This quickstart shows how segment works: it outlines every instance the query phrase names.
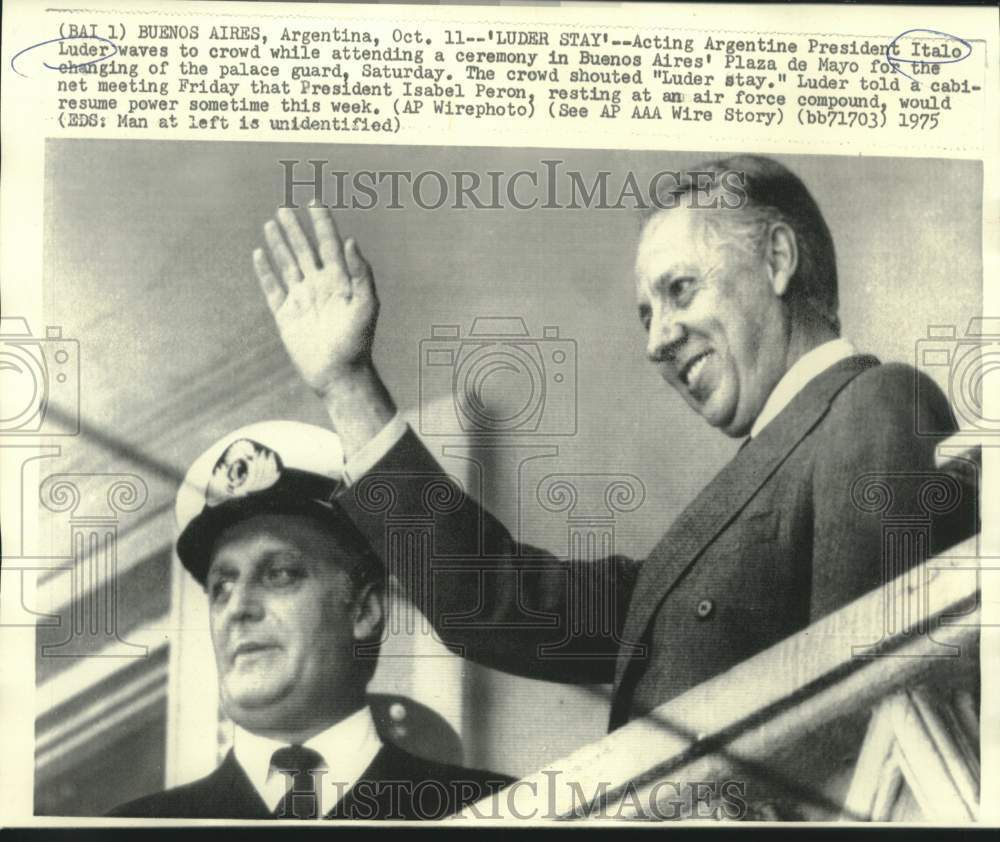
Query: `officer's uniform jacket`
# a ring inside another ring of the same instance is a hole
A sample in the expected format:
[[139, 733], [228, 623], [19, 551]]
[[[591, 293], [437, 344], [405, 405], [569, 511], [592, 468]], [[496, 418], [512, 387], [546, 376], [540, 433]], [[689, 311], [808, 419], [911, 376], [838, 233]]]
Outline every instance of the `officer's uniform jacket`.
[[[362, 776], [323, 817], [328, 819], [351, 820], [431, 820], [443, 818], [498, 791], [513, 780], [507, 776], [421, 759], [386, 741]], [[275, 819], [230, 749], [219, 768], [197, 781], [143, 797], [120, 806], [107, 815], [120, 818], [251, 819]], [[492, 809], [486, 801], [485, 813]]]

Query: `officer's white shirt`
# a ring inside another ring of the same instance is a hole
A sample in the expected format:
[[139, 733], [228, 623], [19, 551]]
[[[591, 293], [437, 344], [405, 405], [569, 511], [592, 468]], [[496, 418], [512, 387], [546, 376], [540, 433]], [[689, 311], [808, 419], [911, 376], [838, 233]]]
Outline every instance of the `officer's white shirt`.
[[811, 380], [837, 363], [855, 354], [856, 350], [851, 342], [843, 336], [824, 343], [812, 349], [800, 357], [785, 373], [770, 394], [751, 428], [750, 437], [755, 438], [768, 423], [774, 419]]
[[[769, 396], [763, 408], [751, 428], [750, 437], [756, 437], [765, 426], [778, 415], [805, 386], [811, 380], [838, 362], [857, 353], [849, 339], [840, 337], [824, 343], [810, 350], [797, 360], [782, 377]], [[361, 478], [379, 462], [405, 434], [408, 425], [398, 411], [393, 419], [351, 458], [344, 463], [343, 480], [347, 487]]]
[[[325, 768], [318, 782], [320, 798], [320, 817], [330, 811], [356, 783], [382, 747], [370, 709], [366, 706], [306, 741], [303, 745], [316, 751], [322, 756]], [[238, 726], [235, 728], [233, 748], [236, 759], [271, 812], [275, 811], [291, 784], [291, 776], [271, 767], [271, 758], [276, 750], [286, 747], [287, 743], [254, 734]]]

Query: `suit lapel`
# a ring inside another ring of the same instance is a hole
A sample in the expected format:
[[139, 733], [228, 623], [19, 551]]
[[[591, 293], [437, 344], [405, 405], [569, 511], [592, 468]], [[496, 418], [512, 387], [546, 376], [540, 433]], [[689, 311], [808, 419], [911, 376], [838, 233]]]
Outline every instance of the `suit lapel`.
[[[406, 779], [400, 775], [400, 759], [402, 752], [390, 742], [386, 741], [359, 778], [336, 805], [323, 817], [328, 819], [361, 817], [376, 819], [393, 812], [402, 813], [401, 805], [392, 803], [392, 797], [400, 793], [393, 792], [387, 800], [385, 792], [376, 787], [367, 787], [385, 781]], [[363, 792], [367, 789], [364, 801], [359, 801], [358, 792]], [[375, 807], [376, 815], [368, 815]], [[407, 814], [393, 817], [408, 818]]]
[[[362, 817], [375, 819], [384, 817], [408, 819], [413, 817], [412, 805], [399, 795], [405, 792], [404, 788], [371, 787], [365, 792], [365, 784], [379, 784], [380, 782], [419, 779], [413, 768], [415, 758], [389, 742], [385, 742], [359, 779], [337, 804], [323, 817], [328, 819]], [[230, 749], [223, 761], [205, 783], [206, 816], [221, 818], [274, 819], [274, 813], [266, 806]]]
[[231, 748], [223, 762], [213, 773], [208, 792], [211, 801], [207, 815], [225, 818], [243, 818], [264, 819], [274, 817], [236, 759]]
[[[771, 423], [766, 426], [752, 444], [741, 449], [685, 509], [650, 554], [640, 571], [625, 624], [624, 640], [633, 644], [641, 639], [658, 606], [679, 580], [696, 562], [706, 547], [730, 524], [798, 444], [822, 418], [835, 395], [852, 379], [866, 369], [878, 364], [875, 357], [858, 355], [841, 361], [814, 378]], [[619, 687], [631, 659], [629, 652], [633, 647], [622, 647], [616, 665], [615, 688]]]

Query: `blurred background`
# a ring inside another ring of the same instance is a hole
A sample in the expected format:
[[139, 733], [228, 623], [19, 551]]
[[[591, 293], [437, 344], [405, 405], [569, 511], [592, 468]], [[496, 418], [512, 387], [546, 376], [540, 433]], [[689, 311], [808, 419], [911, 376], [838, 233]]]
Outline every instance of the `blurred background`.
[[[327, 170], [474, 171], [545, 172], [544, 160], [559, 160], [589, 183], [608, 170], [612, 205], [628, 171], [643, 185], [659, 170], [682, 170], [727, 151], [681, 152], [59, 140], [46, 143], [45, 324], [26, 326], [69, 373], [45, 423], [79, 424], [79, 435], [59, 438], [60, 451], [39, 461], [43, 509], [40, 545], [21, 552], [41, 559], [32, 610], [37, 614], [35, 814], [95, 816], [130, 798], [208, 773], [228, 744], [228, 726], [219, 716], [203, 595], [173, 559], [173, 494], [190, 461], [221, 435], [243, 424], [274, 417], [326, 424], [323, 408], [294, 375], [252, 274], [250, 255], [285, 192], [283, 160], [297, 160], [296, 179], [311, 178], [310, 160], [325, 160]], [[634, 299], [632, 264], [641, 221], [639, 212], [612, 208], [420, 209], [403, 190], [402, 206], [337, 212], [341, 232], [356, 237], [374, 269], [382, 304], [375, 358], [398, 404], [445, 467], [485, 501], [519, 538], [563, 554], [586, 533], [617, 552], [640, 557], [737, 447], [691, 413], [648, 366]], [[861, 349], [911, 364], [930, 327], [939, 350], [956, 346], [981, 308], [981, 165], [974, 161], [780, 156], [809, 186], [825, 215], [837, 246], [843, 331]], [[417, 751], [521, 776], [604, 734], [609, 688], [557, 686], [504, 675], [462, 661], [442, 648], [422, 619], [398, 601], [372, 690], [384, 733]], [[538, 490], [559, 477], [590, 490], [572, 511], [555, 510]], [[456, 404], [453, 389], [480, 376], [482, 405]], [[601, 489], [618, 481], [630, 489], [630, 504], [608, 510]], [[926, 369], [947, 390], [951, 369], [947, 362]], [[307, 187], [294, 194], [303, 206], [313, 194]]]

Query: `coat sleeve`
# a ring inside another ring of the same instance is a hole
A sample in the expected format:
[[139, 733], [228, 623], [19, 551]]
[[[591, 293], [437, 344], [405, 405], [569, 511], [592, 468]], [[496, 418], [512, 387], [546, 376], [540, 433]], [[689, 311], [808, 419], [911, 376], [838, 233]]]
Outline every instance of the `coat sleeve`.
[[[893, 364], [876, 367], [857, 377], [836, 397], [820, 430], [812, 479], [813, 535], [810, 619], [811, 623], [884, 583], [961, 538], [973, 533], [977, 519], [974, 489], [960, 488], [946, 478], [939, 483], [934, 451], [941, 438], [918, 434], [917, 430], [933, 430], [945, 435], [955, 430], [954, 419], [944, 395], [930, 379], [908, 366]], [[896, 541], [892, 530], [902, 528], [899, 517], [916, 518], [907, 525], [914, 542]]]
[[639, 563], [622, 556], [568, 560], [515, 540], [506, 528], [442, 470], [411, 429], [401, 439], [370, 471], [342, 494], [338, 501], [392, 573], [396, 574], [408, 598], [428, 617], [440, 639], [456, 653], [493, 668], [531, 678], [568, 683], [611, 683], [626, 613]]

